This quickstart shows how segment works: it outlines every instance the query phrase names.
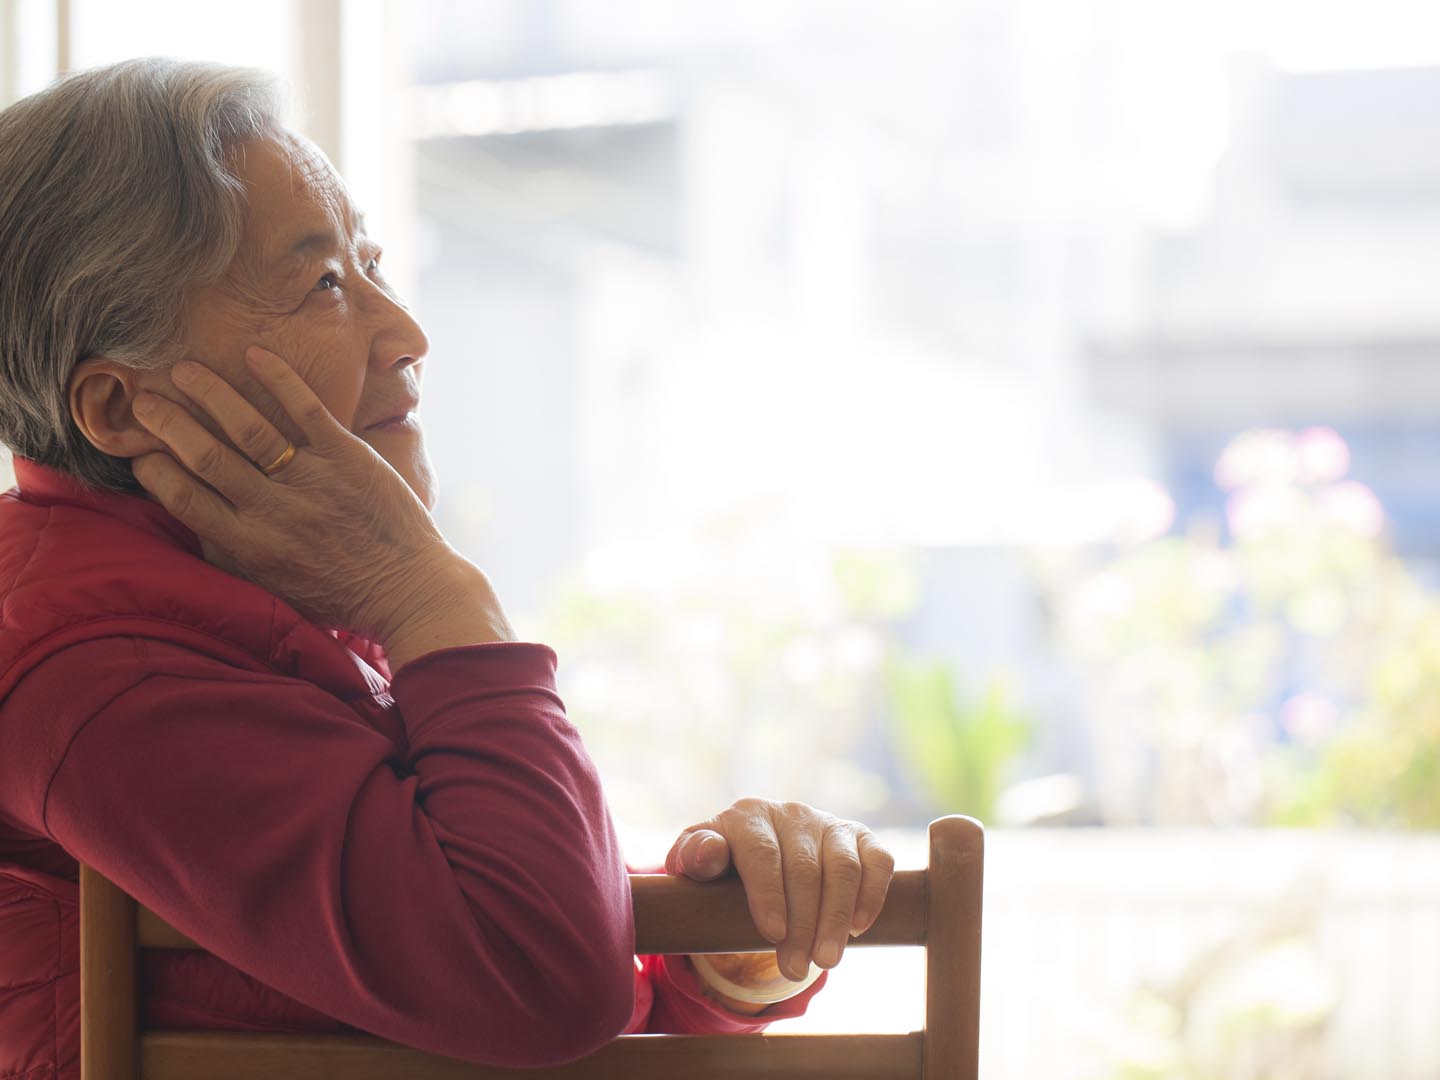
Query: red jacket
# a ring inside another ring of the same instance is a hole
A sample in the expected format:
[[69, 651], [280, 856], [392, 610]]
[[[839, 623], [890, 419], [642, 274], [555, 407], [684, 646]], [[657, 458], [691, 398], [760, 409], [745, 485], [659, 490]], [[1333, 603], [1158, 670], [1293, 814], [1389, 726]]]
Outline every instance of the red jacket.
[[17, 484], [0, 501], [0, 1080], [78, 1077], [77, 860], [90, 863], [209, 951], [147, 953], [142, 968], [142, 1023], [152, 1027], [287, 1031], [364, 1031], [448, 1055], [504, 1065], [536, 1066], [581, 1057], [624, 1031], [754, 1031], [775, 1018], [799, 1015], [825, 980], [754, 1021], [730, 1014], [699, 994], [693, 972], [676, 958], [635, 957], [627, 873], [596, 771], [555, 690], [555, 654], [543, 644], [494, 643], [439, 650], [412, 661], [391, 683], [383, 652], [373, 643], [323, 630], [271, 593], [205, 563], [196, 536], [151, 499], [85, 489], [62, 473], [17, 458]]

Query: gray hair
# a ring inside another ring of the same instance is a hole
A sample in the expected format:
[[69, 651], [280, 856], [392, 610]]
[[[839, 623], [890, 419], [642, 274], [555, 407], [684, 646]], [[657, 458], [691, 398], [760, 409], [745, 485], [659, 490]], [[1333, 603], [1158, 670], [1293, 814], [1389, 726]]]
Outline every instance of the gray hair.
[[277, 132], [281, 125], [281, 98], [275, 82], [262, 71], [144, 58], [76, 74], [0, 112], [0, 441], [22, 456], [61, 470], [93, 488], [140, 492], [127, 459], [112, 457], [90, 443], [71, 417], [66, 383], [79, 360], [102, 356], [138, 370], [157, 370], [174, 362], [187, 289], [219, 278], [238, 248], [243, 225], [244, 189], [227, 160], [228, 146]]

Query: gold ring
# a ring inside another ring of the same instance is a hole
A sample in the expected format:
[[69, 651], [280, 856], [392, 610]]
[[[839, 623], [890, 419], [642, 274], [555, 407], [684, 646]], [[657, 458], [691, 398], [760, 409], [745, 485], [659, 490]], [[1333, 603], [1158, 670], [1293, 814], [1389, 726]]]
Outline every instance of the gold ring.
[[293, 459], [297, 451], [295, 444], [288, 442], [286, 448], [271, 464], [262, 468], [263, 473], [268, 476], [273, 474], [281, 469]]

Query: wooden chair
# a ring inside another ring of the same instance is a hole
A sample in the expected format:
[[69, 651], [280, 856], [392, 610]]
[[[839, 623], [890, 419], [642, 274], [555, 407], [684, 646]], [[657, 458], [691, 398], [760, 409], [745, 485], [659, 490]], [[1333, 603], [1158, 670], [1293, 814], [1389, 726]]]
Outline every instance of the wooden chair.
[[[540, 1080], [629, 1080], [682, 1077], [692, 1080], [731, 1080], [760, 1078], [973, 1080], [977, 1077], [983, 849], [983, 828], [971, 818], [950, 815], [930, 823], [928, 868], [895, 873], [884, 908], [870, 929], [847, 946], [916, 945], [927, 948], [925, 1029], [911, 1034], [815, 1035], [621, 1036], [587, 1058], [560, 1067], [516, 1070], [476, 1064], [419, 1051], [370, 1036], [265, 1034], [139, 1030], [137, 1020], [137, 948], [199, 948], [89, 867], [80, 867], [82, 1080], [321, 1080], [495, 1080], [528, 1076]], [[705, 884], [661, 875], [632, 875], [638, 954], [744, 951], [771, 948], [753, 926], [738, 878]]]

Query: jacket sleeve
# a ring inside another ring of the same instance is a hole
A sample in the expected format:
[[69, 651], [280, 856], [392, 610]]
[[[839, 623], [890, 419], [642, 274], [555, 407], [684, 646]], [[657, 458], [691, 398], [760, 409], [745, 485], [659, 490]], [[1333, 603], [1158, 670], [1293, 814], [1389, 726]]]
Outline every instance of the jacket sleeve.
[[[626, 1034], [659, 1033], [713, 1034], [762, 1033], [772, 1021], [803, 1016], [810, 1001], [828, 980], [828, 971], [798, 995], [770, 1006], [755, 1016], [734, 1013], [703, 993], [700, 977], [685, 955], [649, 955], [636, 958], [636, 988], [634, 1012], [626, 1029]], [[627, 864], [628, 873], [653, 874], [665, 872], [663, 865], [636, 867]]]
[[768, 1007], [752, 1017], [731, 1012], [702, 992], [698, 975], [685, 956], [666, 955], [637, 957], [637, 1005], [626, 1033], [680, 1033], [705, 1034], [760, 1033], [773, 1021], [801, 1016], [806, 1012], [810, 1001], [823, 987], [829, 976], [828, 970], [798, 995]]
[[341, 701], [305, 680], [240, 670], [181, 647], [136, 638], [84, 643], [55, 654], [26, 676], [5, 702], [6, 726], [30, 717], [35, 812], [48, 835], [219, 957], [278, 991], [367, 1032], [438, 1053], [505, 1066], [541, 1066], [583, 1057], [623, 1031], [634, 1013], [634, 930], [626, 868], [593, 764], [554, 690], [554, 653], [542, 644], [496, 643], [438, 650], [408, 663], [389, 687], [409, 738], [403, 751]]
[[[795, 997], [778, 1003], [754, 1016], [733, 1013], [703, 992], [699, 975], [684, 956], [636, 956], [634, 1009], [624, 1034], [686, 1033], [698, 1034], [761, 1033], [774, 1021], [804, 1015], [813, 996], [820, 991], [828, 977], [828, 972]], [[383, 648], [377, 643], [341, 632], [338, 638], [388, 679], [391, 673]], [[627, 864], [627, 873], [656, 874], [666, 872], [663, 864], [638, 867]]]

